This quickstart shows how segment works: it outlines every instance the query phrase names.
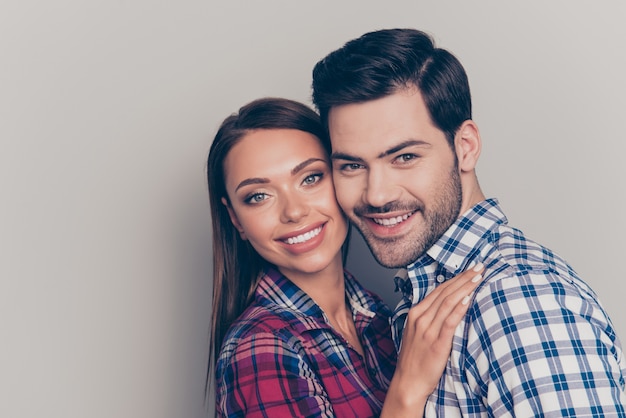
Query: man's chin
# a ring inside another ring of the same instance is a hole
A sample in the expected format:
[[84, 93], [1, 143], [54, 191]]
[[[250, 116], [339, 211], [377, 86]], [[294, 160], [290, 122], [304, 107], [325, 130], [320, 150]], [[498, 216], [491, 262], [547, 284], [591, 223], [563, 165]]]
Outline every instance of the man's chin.
[[414, 248], [416, 242], [407, 237], [382, 237], [377, 235], [369, 228], [366, 223], [353, 220], [353, 223], [364, 240], [373, 256], [379, 264], [387, 268], [402, 268], [416, 260]]
[[366, 242], [373, 256], [379, 264], [387, 268], [402, 268], [415, 261], [415, 257], [412, 251], [407, 251], [406, 246], [396, 240], [379, 240], [365, 238]]

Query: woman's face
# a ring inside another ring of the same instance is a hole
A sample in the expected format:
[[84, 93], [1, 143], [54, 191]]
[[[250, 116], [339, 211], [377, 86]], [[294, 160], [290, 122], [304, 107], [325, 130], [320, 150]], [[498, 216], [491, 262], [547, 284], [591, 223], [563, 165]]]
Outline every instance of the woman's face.
[[311, 134], [302, 131], [289, 129], [255, 130], [242, 138], [229, 152], [224, 162], [226, 188], [230, 202], [229, 212], [234, 225], [264, 259], [277, 266], [281, 272], [292, 279], [332, 268], [341, 269], [341, 248], [347, 233], [347, 223], [336, 201], [328, 158], [318, 139]]

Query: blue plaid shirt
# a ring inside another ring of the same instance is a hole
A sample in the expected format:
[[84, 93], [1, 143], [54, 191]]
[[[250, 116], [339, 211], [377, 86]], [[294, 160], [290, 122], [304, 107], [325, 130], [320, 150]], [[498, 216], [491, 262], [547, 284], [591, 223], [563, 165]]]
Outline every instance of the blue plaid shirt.
[[465, 270], [472, 261], [485, 263], [484, 280], [476, 291], [467, 315], [455, 332], [451, 357], [437, 388], [427, 401], [425, 416], [452, 417], [468, 416], [527, 417], [625, 417], [626, 394], [625, 389], [626, 361], [611, 321], [593, 292], [564, 260], [546, 248], [527, 239], [522, 232], [509, 226], [496, 200], [486, 200], [476, 205], [456, 221], [427, 253], [396, 275], [396, 286], [404, 294], [392, 318], [392, 328], [395, 344], [399, 348], [405, 317], [410, 306], [420, 301], [439, 284]]

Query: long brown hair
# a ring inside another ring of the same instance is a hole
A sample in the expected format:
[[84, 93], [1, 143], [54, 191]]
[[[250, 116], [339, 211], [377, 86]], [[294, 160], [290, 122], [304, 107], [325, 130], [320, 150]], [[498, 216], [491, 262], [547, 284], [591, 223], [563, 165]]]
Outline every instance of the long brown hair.
[[[226, 118], [222, 123], [212, 143], [208, 157], [207, 174], [211, 211], [213, 238], [213, 291], [209, 362], [206, 386], [207, 392], [214, 378], [212, 371], [226, 332], [230, 326], [251, 302], [261, 272], [267, 264], [248, 242], [241, 239], [239, 233], [231, 222], [226, 206], [222, 202], [222, 198], [228, 200], [225, 184], [224, 162], [229, 152], [244, 136], [252, 131], [262, 129], [295, 129], [309, 133], [317, 137], [322, 144], [330, 144], [325, 138], [325, 132], [315, 111], [303, 104], [288, 99], [276, 98], [263, 98], [254, 101], [240, 108], [238, 112]], [[324, 145], [326, 152], [330, 153], [328, 145]], [[347, 244], [344, 244], [344, 261]]]

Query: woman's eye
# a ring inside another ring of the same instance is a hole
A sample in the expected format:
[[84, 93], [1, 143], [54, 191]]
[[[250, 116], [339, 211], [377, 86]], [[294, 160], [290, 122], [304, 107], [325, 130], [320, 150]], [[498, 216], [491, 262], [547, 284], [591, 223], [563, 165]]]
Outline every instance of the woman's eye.
[[323, 174], [321, 173], [317, 173], [308, 176], [303, 180], [303, 184], [308, 185], [314, 184], [320, 181], [323, 176]]
[[268, 195], [264, 193], [256, 193], [249, 196], [245, 199], [245, 203], [252, 204], [259, 203], [267, 199]]

